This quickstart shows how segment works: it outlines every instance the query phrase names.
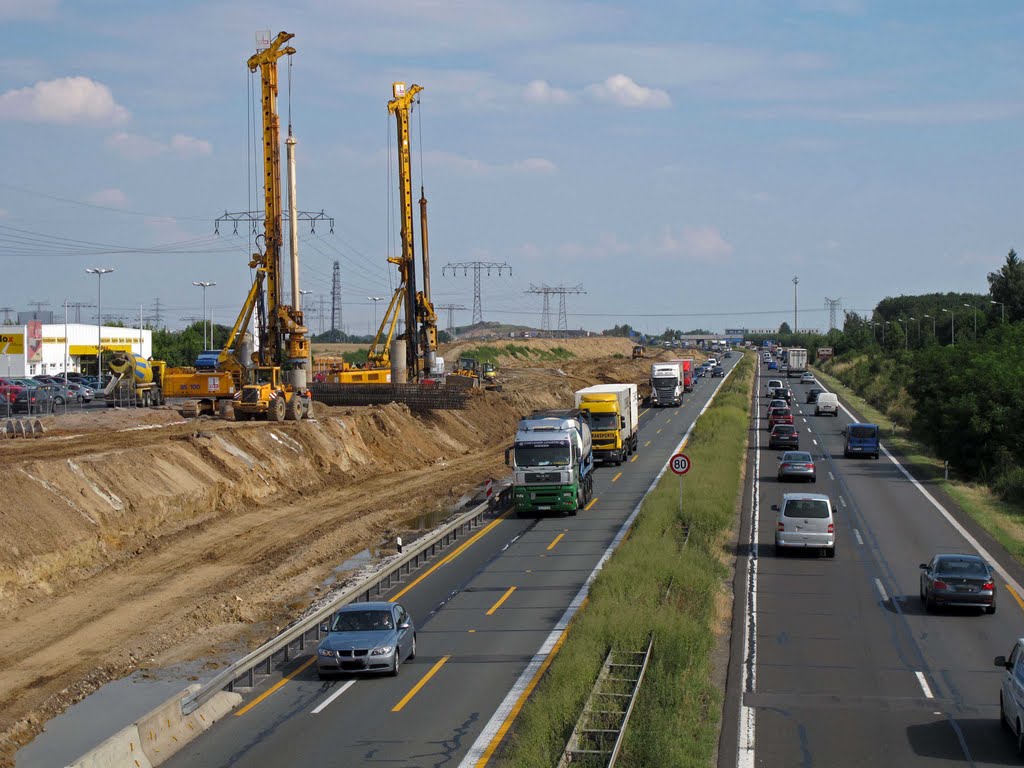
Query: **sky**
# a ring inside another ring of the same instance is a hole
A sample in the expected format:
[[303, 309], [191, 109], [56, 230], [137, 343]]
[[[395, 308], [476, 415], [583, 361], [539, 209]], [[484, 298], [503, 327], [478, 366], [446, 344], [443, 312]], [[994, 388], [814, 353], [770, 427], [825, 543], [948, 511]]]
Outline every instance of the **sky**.
[[[301, 283], [314, 332], [330, 317], [317, 318], [321, 295], [329, 305], [333, 263], [340, 262], [344, 329], [365, 334], [383, 309], [367, 297], [391, 297], [397, 278], [385, 259], [399, 251], [394, 119], [386, 111], [394, 80], [423, 86], [411, 123], [414, 199], [423, 183], [428, 201], [433, 302], [467, 306], [453, 315], [460, 326], [472, 321], [473, 275], [444, 265], [474, 261], [509, 264], [481, 277], [483, 319], [540, 327], [542, 299], [530, 286], [580, 286], [585, 293], [566, 296], [568, 327], [598, 331], [625, 322], [642, 331], [775, 327], [793, 318], [795, 276], [800, 328], [828, 329], [826, 298], [841, 299], [843, 309], [866, 312], [887, 295], [987, 290], [986, 278], [1020, 242], [1024, 47], [1024, 6], [1015, 0], [968, 3], [950, 0], [721, 0], [660, 2], [557, 0], [214, 0], [141, 3], [106, 0], [0, 0], [5, 46], [0, 55], [0, 306], [26, 310], [42, 301], [63, 317], [63, 302], [96, 303], [98, 282], [86, 267], [114, 268], [103, 279], [103, 312], [131, 321], [142, 314], [174, 329], [203, 314], [202, 292], [192, 281], [213, 281], [207, 305], [217, 323], [232, 324], [250, 284], [251, 233], [213, 224], [218, 215], [260, 208], [262, 170], [251, 99], [260, 86], [245, 66], [261, 30], [294, 32], [295, 55], [280, 67], [282, 126], [291, 120], [297, 145], [298, 208], [334, 218], [300, 228]], [[94, 322], [95, 308], [84, 307], [81, 321]]]

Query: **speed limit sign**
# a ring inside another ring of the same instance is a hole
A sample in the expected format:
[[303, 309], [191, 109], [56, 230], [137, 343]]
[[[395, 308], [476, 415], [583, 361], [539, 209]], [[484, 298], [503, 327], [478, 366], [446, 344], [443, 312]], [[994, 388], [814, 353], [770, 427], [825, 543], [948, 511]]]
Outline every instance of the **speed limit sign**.
[[680, 453], [672, 456], [670, 460], [670, 467], [673, 472], [678, 475], [686, 474], [689, 470], [691, 465], [689, 457], [684, 454]]

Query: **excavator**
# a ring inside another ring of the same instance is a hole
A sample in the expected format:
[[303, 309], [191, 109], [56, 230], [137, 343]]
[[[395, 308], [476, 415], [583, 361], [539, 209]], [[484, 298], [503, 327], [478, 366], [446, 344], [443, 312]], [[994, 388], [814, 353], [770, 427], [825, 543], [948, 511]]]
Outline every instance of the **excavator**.
[[[430, 296], [430, 280], [427, 211], [427, 203], [423, 186], [419, 200], [422, 258], [423, 290], [417, 291], [411, 174], [410, 115], [418, 93], [424, 89], [415, 83], [407, 88], [405, 82], [394, 82], [388, 110], [396, 116], [402, 252], [400, 256], [387, 258], [388, 262], [398, 267], [400, 280], [371, 344], [365, 366], [358, 369], [349, 367], [327, 374], [326, 381], [336, 383], [371, 383], [377, 378], [390, 382], [392, 340], [398, 339], [406, 341], [406, 363], [408, 380], [414, 382], [433, 371], [437, 347], [437, 318]], [[404, 332], [396, 335], [399, 318], [404, 313]]]

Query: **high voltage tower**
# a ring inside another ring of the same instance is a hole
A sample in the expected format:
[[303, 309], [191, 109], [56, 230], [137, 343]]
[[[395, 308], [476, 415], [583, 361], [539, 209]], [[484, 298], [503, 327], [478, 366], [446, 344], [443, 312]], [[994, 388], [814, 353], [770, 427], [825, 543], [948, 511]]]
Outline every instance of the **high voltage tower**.
[[559, 295], [559, 302], [558, 331], [568, 331], [567, 323], [566, 296], [572, 294], [586, 294], [581, 284], [572, 287], [562, 286], [548, 286], [544, 283], [539, 286], [531, 284], [530, 289], [523, 292], [533, 294], [539, 294], [543, 295], [542, 326], [542, 331], [551, 331], [550, 306], [550, 295]]
[[454, 337], [454, 312], [460, 310], [464, 310], [467, 308], [463, 305], [457, 304], [439, 304], [434, 306], [436, 310], [446, 310], [448, 314], [447, 330], [450, 336]]
[[841, 309], [842, 303], [842, 297], [833, 299], [825, 296], [824, 304], [825, 308], [829, 310], [829, 331], [837, 327], [837, 312]]
[[4, 312], [4, 316], [2, 324], [6, 326], [14, 324], [10, 317], [10, 313], [15, 312], [14, 308], [4, 307], [0, 308], [0, 312]]
[[81, 308], [92, 308], [96, 306], [95, 304], [84, 302], [69, 302], [68, 305], [69, 308], [73, 307], [75, 310], [75, 323], [81, 323]]
[[42, 301], [31, 301], [27, 304], [36, 308], [36, 313], [41, 312], [44, 308], [49, 306], [49, 302], [46, 300]]
[[145, 319], [152, 324], [154, 328], [159, 328], [163, 315], [159, 298], [156, 298], [154, 305], [151, 309], [152, 314], [146, 317]]
[[331, 332], [341, 331], [343, 327], [342, 316], [342, 303], [340, 269], [340, 261], [336, 260], [333, 263], [331, 297]]
[[508, 269], [511, 276], [511, 266], [506, 263], [501, 263], [477, 261], [446, 264], [442, 269], [442, 275], [446, 274], [447, 269], [451, 268], [454, 274], [458, 268], [462, 268], [465, 276], [471, 268], [474, 274], [473, 325], [483, 323], [481, 297], [481, 271], [486, 269], [489, 277], [492, 269], [497, 269], [499, 277], [504, 269]]

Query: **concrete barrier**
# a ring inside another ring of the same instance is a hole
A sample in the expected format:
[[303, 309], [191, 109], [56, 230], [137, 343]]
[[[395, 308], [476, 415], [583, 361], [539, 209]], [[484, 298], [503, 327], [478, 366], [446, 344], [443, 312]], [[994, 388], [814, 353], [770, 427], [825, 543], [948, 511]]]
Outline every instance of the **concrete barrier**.
[[90, 751], [66, 767], [68, 768], [153, 768], [150, 760], [142, 749], [137, 726], [133, 724], [121, 730]]
[[239, 704], [242, 699], [240, 694], [223, 691], [217, 693], [189, 715], [182, 715], [181, 700], [199, 689], [200, 685], [192, 685], [151, 711], [130, 726], [126, 727], [68, 766], [68, 768], [155, 768], [165, 762], [179, 750]]

